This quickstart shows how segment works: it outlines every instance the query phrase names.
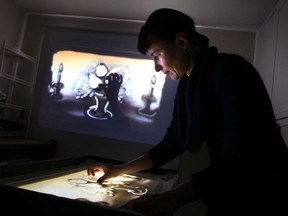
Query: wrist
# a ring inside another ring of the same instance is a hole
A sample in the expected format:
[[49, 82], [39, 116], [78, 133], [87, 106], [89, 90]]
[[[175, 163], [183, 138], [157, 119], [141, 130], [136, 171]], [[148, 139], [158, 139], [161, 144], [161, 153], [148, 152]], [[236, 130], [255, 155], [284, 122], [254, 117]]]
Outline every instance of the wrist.
[[149, 156], [146, 154], [145, 154], [141, 156], [132, 161], [126, 163], [121, 166], [122, 173], [126, 173], [127, 174], [136, 172], [148, 169], [152, 167], [153, 165], [151, 161]]
[[125, 168], [125, 164], [121, 165], [119, 165], [118, 168], [119, 175], [122, 174], [127, 173]]

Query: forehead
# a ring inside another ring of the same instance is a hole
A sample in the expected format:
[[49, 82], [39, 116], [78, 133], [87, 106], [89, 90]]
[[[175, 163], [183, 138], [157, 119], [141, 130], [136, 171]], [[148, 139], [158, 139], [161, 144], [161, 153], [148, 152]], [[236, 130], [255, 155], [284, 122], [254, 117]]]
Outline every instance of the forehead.
[[152, 42], [151, 40], [148, 48], [146, 52], [147, 55], [150, 56], [154, 54], [156, 52], [161, 51], [165, 51], [169, 45], [169, 43], [162, 40], [153, 40]]
[[146, 52], [147, 55], [150, 56], [151, 56], [160, 49], [159, 47], [154, 44], [150, 44]]

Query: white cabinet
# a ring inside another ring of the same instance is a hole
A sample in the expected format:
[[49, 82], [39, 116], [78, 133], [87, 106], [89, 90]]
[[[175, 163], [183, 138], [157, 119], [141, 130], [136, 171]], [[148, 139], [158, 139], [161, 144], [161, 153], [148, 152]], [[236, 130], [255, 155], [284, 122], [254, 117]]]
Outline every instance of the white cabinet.
[[0, 67], [0, 137], [7, 136], [18, 136], [25, 137], [27, 132], [27, 128], [29, 123], [30, 114], [33, 97], [34, 84], [35, 76], [34, 70], [36, 63], [36, 59], [26, 54], [17, 48], [10, 46], [5, 40], [2, 49]]
[[280, 1], [271, 15], [266, 21], [262, 27], [257, 33], [257, 41], [255, 61], [255, 66], [258, 70], [265, 84], [271, 98], [272, 103], [276, 118], [280, 126], [288, 125], [288, 1], [285, 0]]
[[278, 17], [278, 13], [274, 12], [271, 16], [269, 20], [265, 23], [257, 33], [256, 58], [255, 56], [255, 66], [258, 70], [263, 80], [269, 94], [270, 98], [272, 98], [272, 93], [274, 74], [275, 54], [276, 50], [277, 32]]
[[275, 114], [277, 119], [281, 119], [288, 118], [288, 0], [280, 9], [279, 14], [278, 33], [277, 42], [277, 46], [275, 62], [274, 80], [272, 97], [272, 101], [274, 108]]

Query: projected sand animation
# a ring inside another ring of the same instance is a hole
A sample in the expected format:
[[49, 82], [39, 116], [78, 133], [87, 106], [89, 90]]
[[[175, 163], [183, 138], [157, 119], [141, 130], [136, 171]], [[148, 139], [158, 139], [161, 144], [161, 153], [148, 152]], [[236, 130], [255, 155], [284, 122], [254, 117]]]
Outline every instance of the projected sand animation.
[[102, 185], [98, 184], [97, 181], [98, 178], [89, 176], [84, 176], [80, 178], [76, 179], [68, 179], [69, 182], [76, 185], [76, 186], [83, 187], [87, 187], [94, 191], [96, 193], [98, 193], [110, 196], [115, 196], [115, 192], [118, 190], [123, 190], [134, 195], [140, 196], [146, 194], [148, 190], [146, 187], [140, 186], [132, 186], [133, 182], [137, 181], [138, 182], [142, 180], [143, 182], [143, 178], [138, 177], [131, 175], [123, 175], [121, 176], [109, 179], [105, 181], [104, 181]]

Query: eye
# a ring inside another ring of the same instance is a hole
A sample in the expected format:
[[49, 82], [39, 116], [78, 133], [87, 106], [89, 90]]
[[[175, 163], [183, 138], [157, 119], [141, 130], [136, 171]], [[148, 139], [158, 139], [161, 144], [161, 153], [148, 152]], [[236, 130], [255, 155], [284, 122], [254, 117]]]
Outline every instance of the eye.
[[155, 61], [157, 61], [158, 60], [160, 56], [160, 52], [157, 52], [153, 53], [152, 59]]
[[158, 56], [153, 56], [153, 60], [156, 61], [158, 60]]

